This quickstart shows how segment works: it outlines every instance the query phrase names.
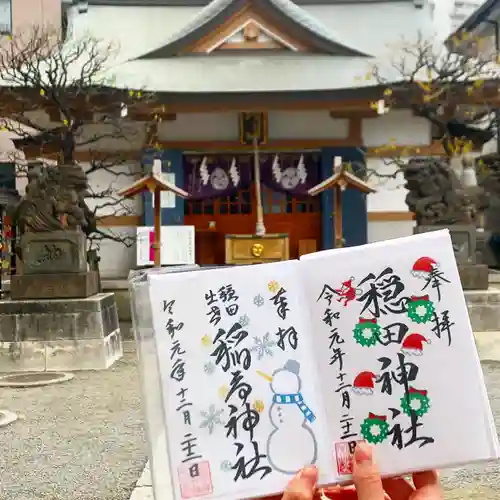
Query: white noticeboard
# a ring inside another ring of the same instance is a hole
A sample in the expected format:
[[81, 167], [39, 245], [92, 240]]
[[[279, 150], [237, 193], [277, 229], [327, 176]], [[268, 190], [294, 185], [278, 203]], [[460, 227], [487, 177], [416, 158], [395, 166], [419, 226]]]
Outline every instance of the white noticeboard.
[[[172, 265], [195, 264], [195, 230], [194, 226], [162, 226], [160, 238], [161, 242], [161, 265]], [[149, 266], [154, 264], [154, 253], [152, 248], [152, 244], [154, 240], [154, 227], [137, 227], [136, 240], [137, 257], [136, 262], [136, 266]]]
[[[165, 190], [161, 191], [160, 198], [160, 204], [162, 208], [175, 208], [176, 204], [176, 194], [171, 191]], [[175, 173], [162, 173], [161, 175], [163, 179], [171, 184], [175, 185]], [[152, 198], [152, 206], [154, 209], [154, 195]]]

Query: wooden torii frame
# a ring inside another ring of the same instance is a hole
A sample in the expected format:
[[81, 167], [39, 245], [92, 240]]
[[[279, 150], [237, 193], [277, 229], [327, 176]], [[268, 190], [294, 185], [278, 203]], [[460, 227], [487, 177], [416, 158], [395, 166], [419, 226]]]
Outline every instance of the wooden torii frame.
[[377, 191], [346, 169], [346, 165], [342, 163], [341, 157], [334, 157], [333, 175], [323, 181], [307, 191], [310, 196], [315, 196], [329, 189], [334, 190], [335, 210], [334, 226], [335, 242], [335, 248], [339, 248], [343, 246], [342, 209], [342, 193], [348, 187], [356, 189], [364, 193], [373, 193]]
[[118, 195], [127, 198], [135, 197], [145, 191], [152, 192], [154, 199], [154, 241], [153, 245], [154, 255], [154, 263], [155, 267], [161, 267], [161, 191], [170, 191], [182, 198], [186, 198], [190, 195], [186, 191], [165, 180], [157, 172], [153, 172], [138, 180], [129, 186], [118, 191]]

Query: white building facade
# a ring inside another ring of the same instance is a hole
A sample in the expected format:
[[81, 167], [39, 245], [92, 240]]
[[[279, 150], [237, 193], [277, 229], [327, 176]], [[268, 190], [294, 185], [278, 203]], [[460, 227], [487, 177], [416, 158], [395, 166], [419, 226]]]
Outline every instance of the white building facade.
[[[76, 39], [89, 33], [100, 39], [117, 43], [120, 49], [112, 69], [118, 87], [153, 90], [164, 96], [175, 119], [165, 120], [157, 128], [157, 142], [162, 146], [154, 152], [147, 151], [123, 167], [137, 171], [157, 158], [179, 186], [185, 188], [187, 176], [186, 166], [193, 157], [218, 162], [217, 158], [250, 155], [239, 144], [239, 120], [242, 112], [264, 111], [267, 118], [267, 143], [262, 146], [262, 155], [285, 157], [293, 153], [298, 158], [305, 155], [316, 165], [321, 178], [331, 175], [334, 156], [341, 156], [344, 161], [362, 162], [376, 193], [369, 196], [350, 194], [344, 208], [344, 231], [347, 244], [353, 245], [411, 234], [414, 223], [405, 203], [404, 178], [396, 174], [391, 148], [429, 155], [433, 149], [430, 123], [406, 110], [393, 111], [383, 116], [369, 116], [361, 110], [348, 108], [351, 102], [376, 100], [381, 91], [367, 75], [374, 63], [390, 60], [401, 46], [401, 39], [416, 40], [419, 33], [430, 37], [443, 28], [437, 21], [432, 3], [417, 0], [374, 2], [367, 0], [354, 1], [268, 0], [266, 9], [256, 12], [252, 1], [157, 0], [153, 6], [148, 1], [90, 0], [86, 8], [76, 5], [69, 9], [70, 36]], [[266, 215], [270, 232], [289, 232], [295, 246], [303, 239], [316, 239], [318, 249], [332, 246], [332, 198], [322, 196], [314, 209], [306, 208], [299, 214], [303, 198], [290, 196], [282, 191], [271, 196]], [[221, 233], [251, 230], [253, 213], [242, 210], [242, 193], [227, 197], [227, 213], [222, 213], [223, 202], [199, 202], [213, 211], [196, 213], [194, 202], [175, 201], [175, 206], [163, 209], [164, 224], [193, 225], [202, 236], [209, 227]], [[135, 264], [136, 249], [110, 241], [101, 246], [101, 272], [105, 277], [124, 277]], [[97, 146], [104, 151], [114, 147], [140, 151], [145, 145], [145, 125], [138, 123], [133, 141], [111, 144], [105, 141]], [[151, 198], [147, 196], [130, 202], [131, 211], [146, 225], [152, 225]], [[91, 180], [97, 186], [112, 185], [117, 190], [131, 180], [126, 177], [109, 178], [109, 174], [97, 172]], [[135, 235], [136, 226], [120, 224], [109, 229], [121, 234]], [[259, 27], [259, 36], [248, 38], [244, 29], [250, 20]], [[232, 26], [220, 25], [217, 15], [231, 20]], [[214, 36], [211, 22], [219, 24]], [[298, 256], [295, 247], [291, 257]]]

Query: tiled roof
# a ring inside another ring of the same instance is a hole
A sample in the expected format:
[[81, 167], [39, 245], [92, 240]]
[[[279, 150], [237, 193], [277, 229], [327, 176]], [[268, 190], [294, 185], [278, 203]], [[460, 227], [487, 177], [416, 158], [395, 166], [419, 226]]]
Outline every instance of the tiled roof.
[[[325, 52], [341, 55], [364, 56], [368, 55], [344, 42], [341, 37], [333, 32], [310, 14], [290, 0], [262, 0], [260, 5], [278, 12], [306, 31], [310, 39], [319, 39]], [[214, 23], [225, 20], [231, 13], [236, 11], [245, 4], [244, 0], [213, 0], [205, 7], [171, 39], [163, 47], [143, 56], [147, 58], [174, 55], [186, 43], [194, 38], [198, 38], [203, 35], [199, 32], [206, 28], [210, 28], [208, 23]]]

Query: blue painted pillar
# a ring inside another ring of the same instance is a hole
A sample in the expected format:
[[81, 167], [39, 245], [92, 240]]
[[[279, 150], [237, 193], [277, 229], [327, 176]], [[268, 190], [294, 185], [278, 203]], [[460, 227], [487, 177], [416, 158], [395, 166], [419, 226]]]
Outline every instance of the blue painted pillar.
[[[143, 165], [147, 166], [146, 171], [152, 167], [154, 159], [161, 159], [162, 163], [162, 172], [175, 174], [175, 184], [182, 188], [184, 184], [184, 174], [181, 150], [167, 150], [163, 151], [151, 150], [146, 150], [143, 155]], [[174, 208], [162, 208], [162, 225], [184, 225], [184, 200], [176, 195]], [[146, 192], [143, 194], [144, 214], [143, 224], [146, 226], [154, 226], [153, 198], [151, 193]]]
[[[368, 226], [366, 195], [355, 189], [348, 188], [344, 192], [342, 198], [342, 210], [343, 214], [342, 221], [345, 246], [355, 246], [366, 244], [368, 240], [367, 232]], [[360, 148], [354, 147], [322, 148], [320, 172], [322, 181], [333, 174], [333, 162], [335, 156], [341, 156], [344, 162], [353, 162], [353, 168], [355, 172], [364, 169], [365, 162], [364, 151]], [[322, 231], [322, 249], [334, 248], [334, 236], [333, 217], [334, 203], [332, 190], [321, 193]]]

